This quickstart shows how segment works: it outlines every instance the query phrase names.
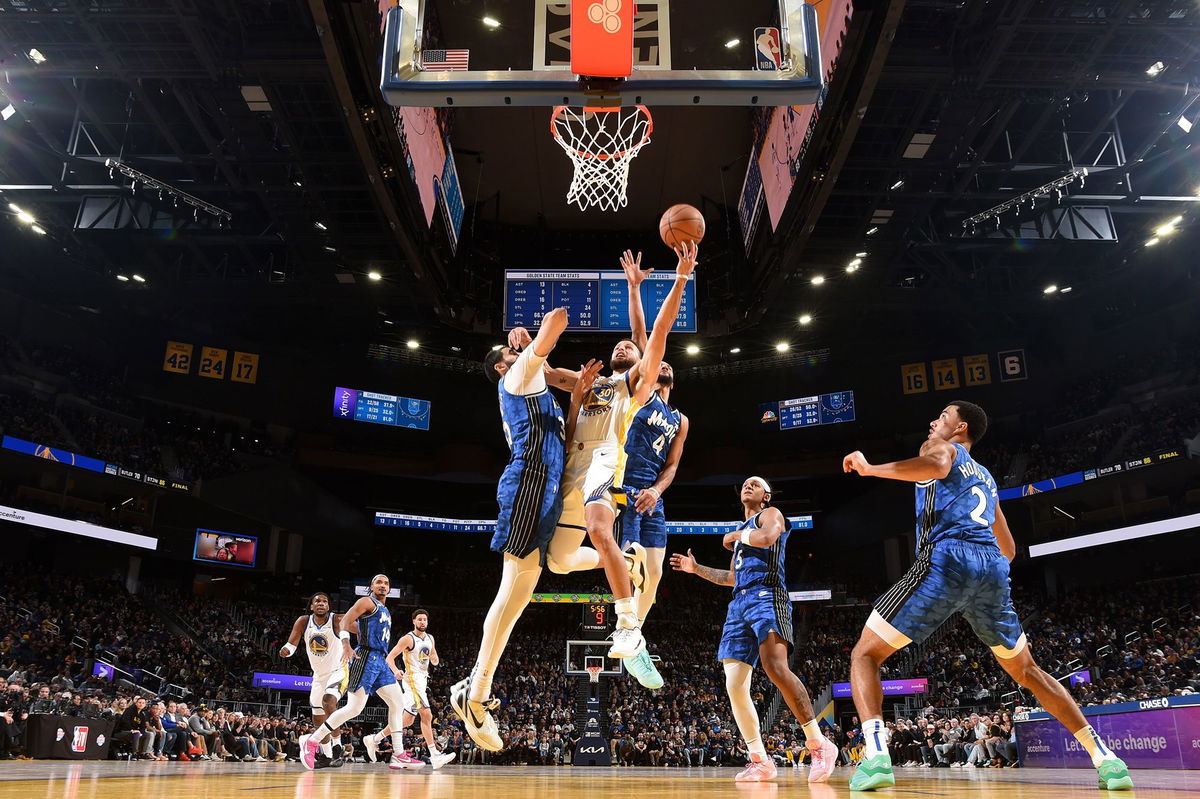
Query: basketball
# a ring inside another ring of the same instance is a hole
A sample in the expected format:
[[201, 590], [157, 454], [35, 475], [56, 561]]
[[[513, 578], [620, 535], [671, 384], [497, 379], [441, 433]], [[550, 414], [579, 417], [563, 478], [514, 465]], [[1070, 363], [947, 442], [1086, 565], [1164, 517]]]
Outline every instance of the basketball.
[[667, 209], [661, 217], [659, 227], [660, 235], [664, 243], [673, 250], [685, 241], [700, 242], [705, 234], [705, 219], [699, 210], [689, 204], [676, 204]]

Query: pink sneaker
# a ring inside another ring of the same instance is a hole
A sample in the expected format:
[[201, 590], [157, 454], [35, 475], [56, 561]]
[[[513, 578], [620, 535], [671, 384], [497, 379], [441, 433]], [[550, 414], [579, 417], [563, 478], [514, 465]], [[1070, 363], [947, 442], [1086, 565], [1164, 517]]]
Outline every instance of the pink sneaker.
[[826, 738], [822, 738], [822, 743], [816, 747], [811, 740], [807, 744], [812, 763], [808, 782], [813, 783], [825, 782], [831, 775], [836, 765], [839, 752], [838, 748], [833, 742]]
[[743, 770], [735, 776], [735, 781], [742, 782], [754, 782], [767, 781], [773, 779], [777, 776], [777, 769], [773, 761], [760, 755], [751, 753], [751, 760]]
[[305, 768], [311, 770], [315, 768], [316, 757], [320, 746], [313, 735], [305, 735], [299, 740], [300, 758], [301, 762]]
[[406, 751], [398, 755], [393, 755], [388, 764], [389, 768], [394, 770], [407, 769], [419, 769], [425, 766], [424, 761], [414, 758]]

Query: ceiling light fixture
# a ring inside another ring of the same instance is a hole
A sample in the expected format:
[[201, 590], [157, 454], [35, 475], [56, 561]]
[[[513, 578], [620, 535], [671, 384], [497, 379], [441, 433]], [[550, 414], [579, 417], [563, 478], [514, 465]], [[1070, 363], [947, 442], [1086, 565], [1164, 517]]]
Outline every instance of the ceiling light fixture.
[[128, 276], [121, 274], [116, 275], [116, 279], [122, 282], [128, 282], [130, 278]]
[[36, 223], [36, 219], [32, 215], [25, 211], [22, 210], [17, 212], [17, 219], [25, 224], [32, 225]]
[[455, 345], [451, 345], [450, 349], [454, 352], [461, 352], [462, 350], [463, 349], [459, 346]]
[[411, 350], [417, 350], [420, 346], [419, 340], [411, 339], [406, 342], [406, 347]]
[[845, 271], [848, 273], [853, 273], [858, 271], [859, 267], [857, 263], [853, 262], [848, 264]]
[[1186, 134], [1190, 133], [1194, 123], [1185, 116], [1181, 116], [1177, 121], [1177, 126]]
[[1072, 291], [1072, 287], [1071, 286], [1062, 287], [1059, 291], [1060, 294], [1070, 293]]
[[333, 247], [328, 245], [324, 245], [324, 250], [335, 253], [337, 252], [336, 248]]
[[861, 258], [865, 257], [869, 254], [867, 252], [863, 251], [864, 252], [859, 252], [855, 253], [855, 257]]
[[1052, 284], [1043, 289], [1043, 294], [1049, 295], [1057, 292], [1058, 288], [1056, 284]]
[[322, 231], [327, 231], [328, 229], [327, 225], [320, 221], [314, 223], [315, 228]]
[[1157, 245], [1161, 240], [1157, 237], [1152, 237], [1147, 241], [1145, 246], [1150, 247]]
[[873, 235], [878, 232], [879, 228], [877, 227], [871, 227], [866, 233], [867, 237]]
[[47, 231], [38, 224], [34, 224], [30, 227], [34, 232], [40, 235], [46, 235]]
[[740, 347], [734, 347], [729, 350], [730, 354], [738, 354], [742, 351]]
[[905, 183], [904, 179], [898, 179], [895, 183], [891, 185], [890, 190], [895, 191], [900, 189], [904, 187]]
[[697, 355], [700, 351], [700, 347], [695, 344], [690, 344], [686, 346], [685, 351], [688, 355]]
[[5, 120], [5, 121], [12, 117], [16, 112], [15, 107], [10, 103], [0, 109], [0, 119]]
[[823, 284], [825, 281], [825, 277], [821, 275], [817, 275], [812, 277], [810, 283], [815, 286]]
[[1161, 61], [1156, 61], [1146, 69], [1146, 74], [1151, 77], [1156, 77], [1166, 69], [1165, 64]]
[[780, 342], [775, 345], [776, 352], [785, 352], [789, 349], [790, 345], [786, 342]]
[[501, 25], [500, 21], [494, 18], [489, 16], [482, 17], [483, 24], [487, 27], [491, 29], [498, 29]]
[[813, 318], [810, 314], [804, 314], [799, 317], [799, 323], [802, 325], [807, 325], [811, 323]]
[[116, 179], [117, 173], [131, 181], [130, 189], [136, 194], [139, 188], [158, 192], [160, 198], [168, 194], [176, 208], [182, 203], [194, 209], [194, 215], [197, 220], [200, 211], [218, 218], [218, 223], [230, 222], [232, 218], [231, 212], [207, 202], [116, 159], [106, 158], [104, 164], [109, 170], [110, 178]]
[[376, 271], [372, 271], [367, 274], [368, 278], [373, 281], [379, 281], [382, 279], [382, 275]]
[[146, 283], [146, 279], [138, 274], [134, 273], [132, 276], [133, 280], [140, 283]]
[[35, 64], [39, 65], [46, 62], [46, 58], [44, 54], [40, 52], [37, 48], [32, 48], [27, 53], [27, 58]]
[[725, 42], [725, 49], [732, 49], [736, 47], [740, 44], [740, 39], [736, 38], [733, 38]]

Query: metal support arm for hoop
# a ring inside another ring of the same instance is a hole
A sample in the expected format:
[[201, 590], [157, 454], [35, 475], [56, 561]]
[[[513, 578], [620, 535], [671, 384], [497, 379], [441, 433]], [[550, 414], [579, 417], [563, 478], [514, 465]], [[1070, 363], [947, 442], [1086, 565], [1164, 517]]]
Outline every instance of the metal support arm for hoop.
[[[444, 107], [449, 106], [582, 106], [593, 104], [578, 77], [564, 71], [561, 78], [547, 78], [554, 73], [530, 70], [424, 71], [421, 67], [421, 45], [425, 0], [403, 0], [387, 12], [382, 65], [381, 91], [392, 106]], [[738, 70], [661, 70], [639, 72], [635, 66], [633, 77], [617, 85], [617, 94], [637, 105], [783, 106], [815, 104], [823, 86], [819, 35], [816, 10], [800, 0], [780, 0], [782, 70], [776, 71]]]

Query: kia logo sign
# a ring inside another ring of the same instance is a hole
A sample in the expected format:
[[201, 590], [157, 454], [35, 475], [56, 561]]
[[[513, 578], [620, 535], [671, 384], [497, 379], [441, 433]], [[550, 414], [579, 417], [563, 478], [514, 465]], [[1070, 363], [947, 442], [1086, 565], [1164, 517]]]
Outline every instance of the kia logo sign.
[[606, 749], [602, 746], [586, 746], [579, 749], [580, 753], [587, 754], [603, 754]]

